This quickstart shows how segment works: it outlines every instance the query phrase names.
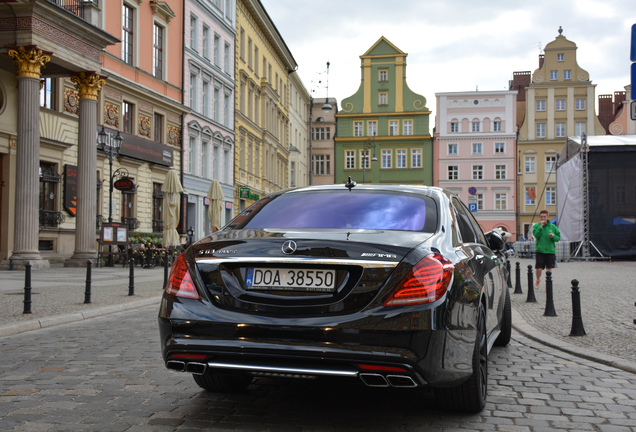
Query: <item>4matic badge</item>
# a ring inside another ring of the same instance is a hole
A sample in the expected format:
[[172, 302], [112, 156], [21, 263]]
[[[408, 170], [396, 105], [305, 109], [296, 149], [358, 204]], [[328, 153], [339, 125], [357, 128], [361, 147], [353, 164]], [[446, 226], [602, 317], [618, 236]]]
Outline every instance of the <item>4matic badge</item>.
[[396, 259], [398, 255], [392, 254], [370, 253], [363, 253], [362, 252], [361, 257], [365, 257], [384, 258], [392, 258]]

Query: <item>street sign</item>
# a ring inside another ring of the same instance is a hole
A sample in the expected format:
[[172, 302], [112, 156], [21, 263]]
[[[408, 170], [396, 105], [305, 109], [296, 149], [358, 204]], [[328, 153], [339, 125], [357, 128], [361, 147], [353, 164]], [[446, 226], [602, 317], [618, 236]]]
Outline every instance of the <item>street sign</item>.
[[632, 120], [636, 120], [636, 100], [632, 100], [630, 106], [631, 121]]
[[631, 98], [632, 100], [636, 100], [636, 63], [632, 63], [631, 66]]
[[475, 195], [477, 191], [478, 190], [474, 187], [470, 187], [468, 190], [469, 194], [471, 195]]
[[477, 203], [469, 203], [468, 207], [470, 212], [475, 213], [477, 212]]
[[[630, 59], [632, 62], [636, 62], [636, 24], [633, 24], [631, 30], [631, 42]], [[632, 82], [633, 86], [634, 82]]]

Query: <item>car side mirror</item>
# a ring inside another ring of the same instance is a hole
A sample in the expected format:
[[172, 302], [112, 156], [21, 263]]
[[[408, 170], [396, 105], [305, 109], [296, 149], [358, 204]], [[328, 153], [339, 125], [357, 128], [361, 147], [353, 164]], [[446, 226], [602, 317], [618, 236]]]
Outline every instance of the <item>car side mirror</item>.
[[505, 242], [501, 235], [496, 231], [490, 231], [485, 235], [489, 246], [494, 252], [498, 252], [503, 251], [505, 246]]

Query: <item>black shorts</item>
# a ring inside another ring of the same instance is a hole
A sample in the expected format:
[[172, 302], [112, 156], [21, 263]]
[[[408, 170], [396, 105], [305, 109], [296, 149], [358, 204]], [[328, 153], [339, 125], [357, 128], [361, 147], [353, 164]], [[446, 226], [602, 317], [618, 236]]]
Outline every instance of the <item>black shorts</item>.
[[552, 269], [555, 267], [556, 259], [556, 254], [547, 254], [536, 252], [536, 264], [535, 269]]

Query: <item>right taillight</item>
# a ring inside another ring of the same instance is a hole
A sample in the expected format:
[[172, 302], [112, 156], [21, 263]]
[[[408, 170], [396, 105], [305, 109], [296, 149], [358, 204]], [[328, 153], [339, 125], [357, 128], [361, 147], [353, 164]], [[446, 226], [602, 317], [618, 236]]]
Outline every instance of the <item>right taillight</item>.
[[452, 280], [454, 266], [450, 261], [438, 253], [434, 253], [423, 258], [418, 262], [400, 282], [393, 292], [383, 303], [384, 307], [406, 306], [411, 305], [431, 303], [438, 300], [444, 296]]
[[199, 295], [189, 272], [184, 254], [180, 254], [174, 262], [165, 290], [167, 294], [185, 298], [198, 299]]

